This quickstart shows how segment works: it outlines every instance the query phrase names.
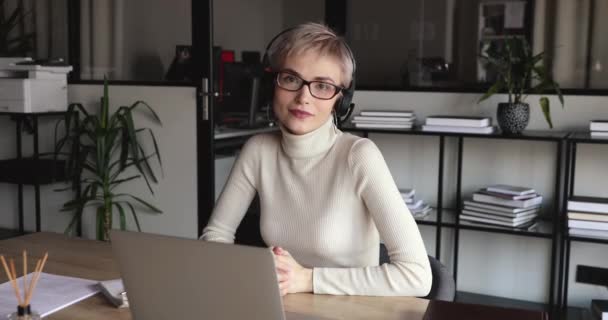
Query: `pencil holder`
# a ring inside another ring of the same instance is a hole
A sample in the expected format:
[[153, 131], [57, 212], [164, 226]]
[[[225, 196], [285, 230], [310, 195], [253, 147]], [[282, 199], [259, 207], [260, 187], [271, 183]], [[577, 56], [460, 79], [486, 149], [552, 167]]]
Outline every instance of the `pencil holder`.
[[30, 305], [28, 305], [24, 307], [20, 306], [17, 307], [17, 312], [11, 313], [8, 317], [9, 320], [39, 320], [41, 319], [40, 315], [36, 312], [31, 310], [31, 309]]

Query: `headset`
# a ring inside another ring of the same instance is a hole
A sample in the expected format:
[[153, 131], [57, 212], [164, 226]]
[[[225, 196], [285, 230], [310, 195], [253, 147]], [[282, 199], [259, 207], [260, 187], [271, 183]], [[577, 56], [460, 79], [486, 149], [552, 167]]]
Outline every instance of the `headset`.
[[[276, 73], [272, 68], [270, 64], [269, 50], [276, 40], [286, 33], [296, 29], [293, 27], [285, 30], [273, 37], [266, 47], [264, 55], [262, 59], [262, 66], [263, 70], [261, 84], [261, 100], [264, 105], [270, 107], [274, 96]], [[338, 98], [334, 107], [334, 116], [338, 125], [340, 125], [349, 118], [354, 108], [354, 104], [352, 101], [355, 89], [355, 76], [356, 62], [352, 51], [346, 42], [342, 40], [345, 47], [352, 62], [353, 67], [350, 86], [342, 90], [342, 97]]]

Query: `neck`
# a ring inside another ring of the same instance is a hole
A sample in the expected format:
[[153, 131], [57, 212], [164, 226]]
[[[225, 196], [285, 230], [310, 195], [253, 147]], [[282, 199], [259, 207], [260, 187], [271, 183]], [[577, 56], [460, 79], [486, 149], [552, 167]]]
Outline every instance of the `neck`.
[[307, 158], [316, 156], [326, 152], [334, 143], [336, 139], [341, 133], [336, 127], [331, 116], [325, 123], [318, 128], [308, 133], [301, 135], [295, 135], [291, 133], [282, 124], [280, 127], [282, 134], [281, 144], [283, 149], [288, 156], [292, 158]]

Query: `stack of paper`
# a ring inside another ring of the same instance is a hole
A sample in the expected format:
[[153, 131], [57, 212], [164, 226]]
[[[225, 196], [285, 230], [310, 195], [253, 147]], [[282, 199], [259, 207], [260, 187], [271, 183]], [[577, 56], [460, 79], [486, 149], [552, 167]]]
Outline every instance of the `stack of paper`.
[[[41, 273], [37, 286], [32, 296], [30, 305], [33, 311], [37, 312], [43, 317], [87, 298], [99, 292], [97, 281], [71, 277], [62, 276], [45, 273]], [[0, 315], [6, 315], [15, 312], [18, 304], [12, 287], [9, 281], [0, 285]], [[22, 277], [16, 280], [20, 283], [23, 281]], [[31, 279], [31, 273], [26, 278]]]
[[432, 209], [429, 204], [425, 203], [422, 199], [415, 199], [415, 189], [406, 188], [408, 189], [400, 189], [400, 193], [408, 208], [414, 217], [415, 218], [422, 218], [428, 215]]
[[569, 234], [576, 236], [596, 238], [604, 239], [608, 239], [608, 200], [600, 198], [588, 197], [572, 197], [568, 202], [568, 220]]
[[438, 115], [436, 116], [430, 116], [426, 118], [426, 123], [422, 127], [422, 131], [443, 132], [469, 133], [478, 134], [490, 134], [494, 132], [494, 128], [492, 125], [492, 119], [488, 117], [464, 116], [456, 116]]
[[359, 115], [354, 116], [351, 122], [358, 128], [373, 128], [396, 129], [411, 129], [414, 124], [415, 117], [413, 111], [367, 111], [363, 110]]
[[591, 121], [590, 122], [590, 127], [591, 137], [594, 138], [608, 138], [608, 120], [593, 120]]

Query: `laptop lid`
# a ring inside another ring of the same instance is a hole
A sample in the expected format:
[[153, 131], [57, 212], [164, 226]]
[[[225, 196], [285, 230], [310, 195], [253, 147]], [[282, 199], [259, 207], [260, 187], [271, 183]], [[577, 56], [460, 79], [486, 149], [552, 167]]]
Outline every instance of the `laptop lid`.
[[215, 243], [146, 233], [111, 230], [110, 237], [113, 251], [118, 263], [129, 301], [133, 320], [198, 319], [285, 319], [272, 254], [269, 249], [229, 244]]

